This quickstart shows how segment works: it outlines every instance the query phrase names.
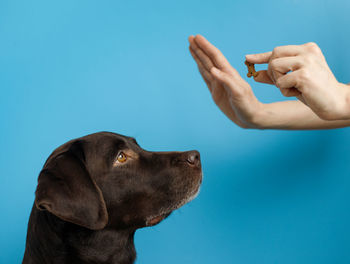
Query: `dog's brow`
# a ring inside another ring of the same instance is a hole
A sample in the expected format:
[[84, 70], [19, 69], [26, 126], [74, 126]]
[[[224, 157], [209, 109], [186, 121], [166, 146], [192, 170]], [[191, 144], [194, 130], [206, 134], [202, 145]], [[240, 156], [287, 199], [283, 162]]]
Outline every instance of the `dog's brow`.
[[130, 138], [134, 143], [138, 145], [138, 143], [135, 138]]

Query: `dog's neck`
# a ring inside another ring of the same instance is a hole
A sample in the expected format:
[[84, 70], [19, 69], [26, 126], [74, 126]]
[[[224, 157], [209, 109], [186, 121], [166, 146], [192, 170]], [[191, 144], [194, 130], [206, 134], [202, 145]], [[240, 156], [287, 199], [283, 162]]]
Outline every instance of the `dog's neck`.
[[135, 230], [125, 229], [116, 230], [107, 228], [97, 231], [93, 231], [68, 223], [45, 211], [40, 211], [33, 207], [30, 219], [34, 224], [32, 230], [28, 230], [26, 247], [23, 264], [40, 263], [96, 263], [125, 264], [133, 264], [136, 257], [134, 243], [134, 236]]

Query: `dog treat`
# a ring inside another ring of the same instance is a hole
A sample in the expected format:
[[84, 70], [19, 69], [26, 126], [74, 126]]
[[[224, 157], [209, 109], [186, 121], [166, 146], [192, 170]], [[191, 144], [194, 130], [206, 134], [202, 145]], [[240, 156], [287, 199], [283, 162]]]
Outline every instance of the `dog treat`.
[[249, 77], [252, 77], [250, 76], [257, 77], [258, 73], [255, 70], [254, 64], [249, 62], [245, 61], [245, 65], [247, 66], [248, 70], [247, 77], [251, 78]]

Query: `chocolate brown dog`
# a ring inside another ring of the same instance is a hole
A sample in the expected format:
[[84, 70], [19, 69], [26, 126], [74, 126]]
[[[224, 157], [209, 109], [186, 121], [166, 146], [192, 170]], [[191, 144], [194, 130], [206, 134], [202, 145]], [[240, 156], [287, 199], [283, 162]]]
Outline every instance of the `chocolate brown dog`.
[[134, 262], [136, 255], [133, 238], [136, 229], [157, 224], [165, 218], [173, 211], [191, 200], [197, 195], [202, 179], [200, 157], [198, 151], [178, 152], [151, 152], [143, 150], [133, 138], [107, 132], [102, 132], [83, 137], [70, 141], [56, 149], [49, 157], [39, 175], [35, 201], [29, 221], [25, 253], [23, 263], [27, 264], [54, 263], [112, 263], [125, 264]]

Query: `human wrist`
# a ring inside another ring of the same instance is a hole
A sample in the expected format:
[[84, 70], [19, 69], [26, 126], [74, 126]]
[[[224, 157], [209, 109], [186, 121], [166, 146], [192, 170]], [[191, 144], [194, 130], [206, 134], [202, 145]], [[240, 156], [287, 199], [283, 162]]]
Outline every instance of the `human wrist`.
[[310, 114], [315, 115], [311, 110], [298, 100], [289, 100], [291, 101], [286, 101], [270, 103], [266, 104], [261, 104], [261, 109], [256, 117], [256, 126], [260, 129], [281, 129], [286, 130], [305, 129], [304, 125], [306, 120], [310, 119]]
[[350, 83], [348, 84], [339, 83], [339, 86], [343, 89], [344, 93], [344, 101], [343, 110], [343, 114], [341, 119], [350, 119]]
[[339, 82], [337, 82], [336, 87], [338, 93], [339, 93], [340, 97], [337, 102], [336, 101], [333, 107], [333, 110], [328, 113], [330, 114], [326, 114], [325, 117], [320, 117], [323, 119], [329, 121], [341, 120], [345, 120], [350, 118], [350, 86], [347, 85]]
[[333, 98], [333, 99], [332, 103], [329, 103], [328, 107], [324, 109], [321, 111], [315, 111], [316, 115], [323, 120], [328, 121], [345, 120], [350, 119], [350, 87], [349, 85], [338, 82], [332, 88], [332, 90], [336, 93], [337, 97]]
[[259, 129], [263, 129], [268, 128], [268, 123], [265, 121], [269, 120], [267, 119], [267, 115], [268, 115], [266, 110], [267, 106], [268, 105], [260, 102], [259, 103], [258, 101], [257, 106], [252, 114], [251, 114], [249, 122], [250, 126], [246, 128]]

